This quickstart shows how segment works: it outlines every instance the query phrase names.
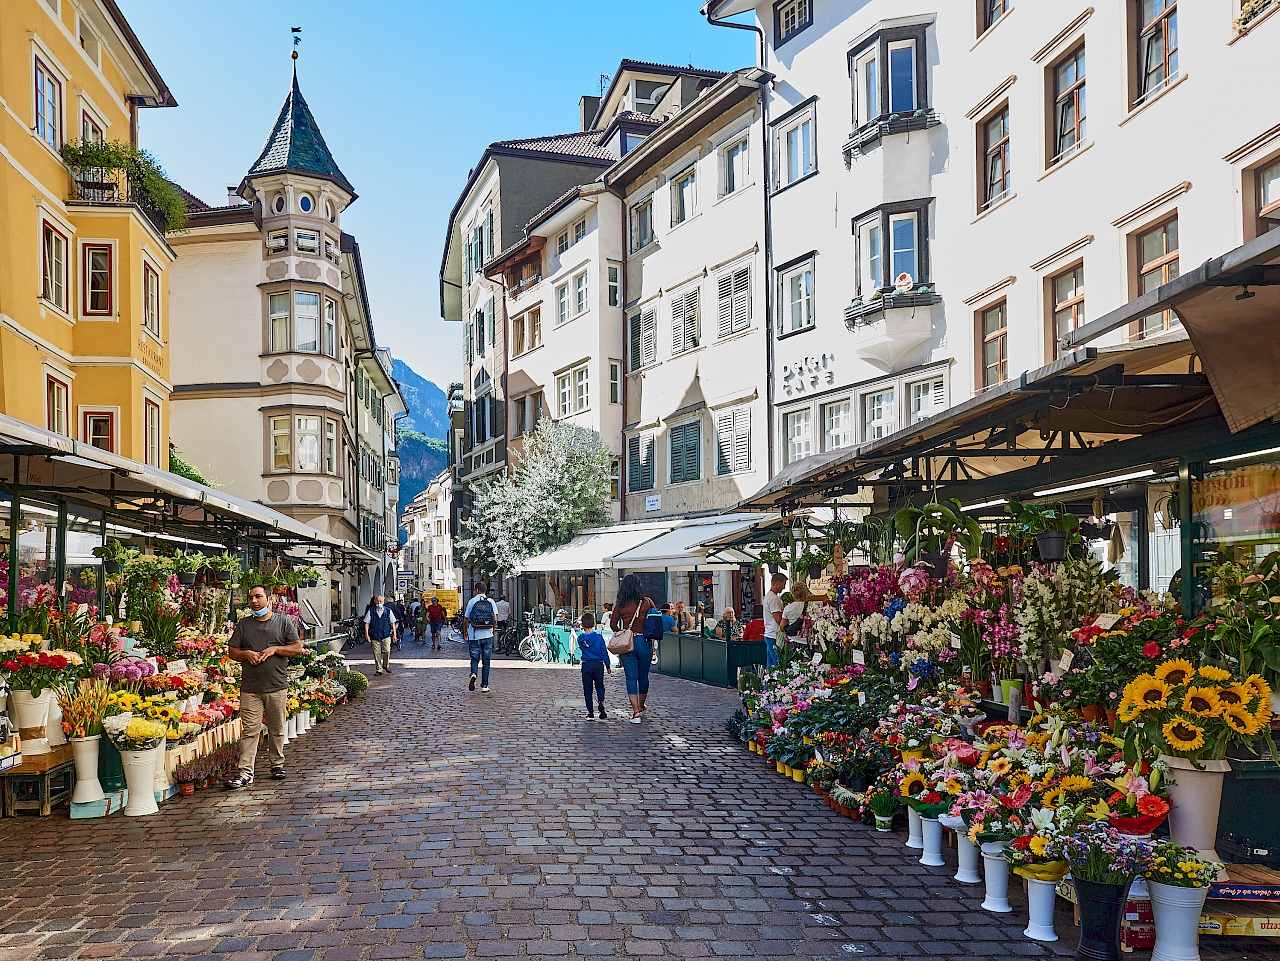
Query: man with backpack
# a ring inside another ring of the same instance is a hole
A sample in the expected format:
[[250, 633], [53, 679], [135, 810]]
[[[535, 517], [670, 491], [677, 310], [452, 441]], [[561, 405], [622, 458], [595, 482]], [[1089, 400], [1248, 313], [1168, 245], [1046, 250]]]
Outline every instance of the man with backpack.
[[469, 690], [475, 691], [477, 681], [477, 666], [483, 661], [483, 671], [481, 679], [481, 693], [489, 693], [489, 678], [496, 622], [496, 605], [486, 595], [486, 584], [478, 581], [473, 587], [474, 595], [467, 605], [463, 615], [463, 629], [469, 645], [470, 661], [470, 671]]

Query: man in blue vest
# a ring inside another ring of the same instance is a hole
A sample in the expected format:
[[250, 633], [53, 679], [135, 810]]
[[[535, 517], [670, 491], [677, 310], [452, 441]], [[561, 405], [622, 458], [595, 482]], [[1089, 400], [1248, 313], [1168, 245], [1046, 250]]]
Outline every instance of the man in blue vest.
[[478, 581], [474, 586], [474, 595], [465, 608], [463, 623], [464, 632], [469, 644], [470, 664], [469, 690], [474, 691], [476, 687], [478, 666], [483, 660], [483, 672], [481, 680], [481, 692], [489, 693], [489, 678], [495, 628], [497, 620], [495, 603], [486, 596], [486, 584]]
[[373, 598], [373, 605], [366, 613], [363, 620], [366, 640], [370, 641], [373, 650], [375, 669], [375, 676], [381, 675], [385, 669], [387, 675], [391, 674], [390, 659], [391, 646], [396, 636], [397, 626], [396, 615], [386, 606], [384, 596], [378, 595]]

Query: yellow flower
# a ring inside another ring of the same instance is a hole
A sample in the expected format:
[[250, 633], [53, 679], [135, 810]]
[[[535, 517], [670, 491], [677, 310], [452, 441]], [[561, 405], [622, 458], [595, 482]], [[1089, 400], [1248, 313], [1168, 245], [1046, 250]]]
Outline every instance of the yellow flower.
[[1221, 711], [1221, 706], [1215, 689], [1208, 687], [1193, 686], [1188, 688], [1183, 698], [1182, 709], [1195, 716], [1206, 718], [1218, 716]]
[[1172, 750], [1188, 752], [1193, 751], [1203, 746], [1205, 742], [1205, 732], [1202, 728], [1189, 720], [1179, 717], [1166, 722], [1162, 728], [1162, 734]]
[[1128, 723], [1139, 717], [1142, 712], [1142, 706], [1136, 702], [1130, 699], [1122, 699], [1118, 709], [1118, 719], [1123, 722]]
[[1166, 707], [1168, 697], [1172, 690], [1170, 685], [1149, 675], [1142, 675], [1131, 683], [1126, 689], [1126, 695], [1139, 705], [1142, 710], [1152, 709], [1159, 710]]
[[1230, 672], [1222, 668], [1211, 665], [1207, 665], [1199, 668], [1197, 672], [1199, 676], [1208, 680], [1218, 683], [1229, 681], [1231, 677]]
[[1029, 846], [1032, 851], [1035, 855], [1043, 857], [1047, 852], [1049, 845], [1049, 839], [1040, 836], [1036, 836], [1031, 839]]
[[1063, 791], [1061, 787], [1053, 787], [1044, 793], [1041, 803], [1045, 808], [1056, 809], [1059, 805]]
[[1227, 705], [1222, 712], [1222, 719], [1232, 731], [1240, 734], [1249, 735], [1253, 733], [1256, 721], [1255, 717], [1251, 714], [1241, 705]]
[[1184, 683], [1194, 674], [1194, 667], [1190, 662], [1184, 659], [1174, 659], [1163, 663], [1154, 670], [1154, 677], [1158, 680], [1171, 685], [1176, 685]]
[[1008, 780], [1011, 787], [1015, 789], [1025, 784], [1029, 784], [1031, 780], [1030, 776], [1026, 771], [1021, 771], [1011, 776]]
[[949, 778], [946, 782], [946, 790], [949, 795], [957, 795], [962, 793], [963, 787], [957, 779], [953, 778]]
[[1243, 683], [1252, 689], [1255, 694], [1264, 702], [1268, 702], [1271, 694], [1271, 689], [1267, 681], [1260, 674], [1252, 674], [1247, 677]]
[[917, 772], [910, 772], [904, 777], [900, 783], [900, 793], [904, 796], [912, 796], [924, 790], [927, 785], [925, 778]]
[[996, 775], [1002, 777], [1008, 773], [1012, 766], [1012, 761], [1004, 757], [999, 757], [989, 762], [987, 766], [987, 770]]
[[1077, 793], [1089, 790], [1094, 787], [1094, 782], [1090, 778], [1078, 775], [1070, 775], [1063, 779], [1060, 786], [1064, 792], [1071, 793]]
[[1241, 683], [1236, 683], [1228, 686], [1222, 686], [1215, 689], [1219, 702], [1225, 707], [1235, 705], [1243, 705], [1254, 697], [1253, 690]]

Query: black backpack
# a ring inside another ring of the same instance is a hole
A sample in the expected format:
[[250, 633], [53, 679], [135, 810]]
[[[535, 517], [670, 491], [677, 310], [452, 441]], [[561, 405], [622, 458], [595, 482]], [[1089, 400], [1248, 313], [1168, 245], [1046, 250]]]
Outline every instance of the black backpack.
[[496, 622], [494, 605], [485, 596], [476, 600], [468, 617], [471, 626], [477, 628], [493, 628]]

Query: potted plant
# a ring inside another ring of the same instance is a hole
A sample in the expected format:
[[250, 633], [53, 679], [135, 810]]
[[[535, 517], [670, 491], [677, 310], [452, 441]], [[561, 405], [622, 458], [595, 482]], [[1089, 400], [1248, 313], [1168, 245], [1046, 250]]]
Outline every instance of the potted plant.
[[1158, 843], [1151, 850], [1151, 861], [1146, 873], [1156, 932], [1152, 961], [1186, 961], [1199, 958], [1198, 943], [1200, 918], [1210, 883], [1221, 873], [1223, 866], [1190, 849], [1166, 841]]
[[316, 567], [307, 566], [293, 570], [294, 582], [295, 586], [303, 588], [311, 588], [317, 586], [320, 580], [320, 572]]
[[158, 809], [154, 795], [154, 784], [156, 773], [156, 750], [162, 750], [168, 730], [168, 724], [127, 713], [103, 719], [104, 732], [120, 752], [130, 796], [123, 812], [126, 816], [139, 816], [157, 813]]
[[119, 574], [126, 562], [139, 556], [140, 552], [136, 549], [127, 547], [115, 538], [107, 541], [102, 545], [93, 549], [92, 554], [102, 560], [105, 573], [109, 575]]
[[1240, 679], [1224, 668], [1206, 664], [1196, 669], [1188, 660], [1176, 659], [1160, 663], [1152, 673], [1141, 675], [1125, 687], [1118, 711], [1120, 723], [1127, 726], [1124, 744], [1126, 762], [1137, 763], [1145, 748], [1158, 750], [1171, 773], [1169, 827], [1172, 842], [1196, 849], [1213, 862], [1220, 860], [1214, 850], [1224, 774], [1231, 768], [1226, 759], [1228, 749], [1236, 745], [1256, 754], [1257, 740], [1265, 741], [1274, 762], [1278, 758], [1270, 730], [1270, 687], [1259, 674]]
[[59, 690], [58, 698], [62, 714], [61, 728], [71, 745], [76, 768], [76, 782], [71, 798], [72, 803], [85, 803], [103, 800], [105, 794], [98, 777], [98, 763], [103, 721], [110, 707], [111, 684], [105, 679], [87, 679], [74, 686], [68, 685]]
[[880, 832], [885, 833], [892, 831], [893, 823], [898, 806], [898, 800], [886, 787], [877, 787], [867, 793], [867, 803], [871, 810], [875, 819], [875, 829]]
[[953, 545], [960, 543], [971, 559], [976, 559], [982, 540], [982, 529], [976, 520], [964, 514], [962, 506], [958, 500], [950, 499], [945, 502], [934, 501], [919, 509], [909, 504], [895, 512], [893, 524], [897, 534], [903, 543], [905, 559], [910, 563], [922, 564], [925, 570], [938, 579], [945, 575], [950, 563], [950, 552]]
[[203, 759], [196, 759], [179, 764], [173, 770], [173, 780], [179, 785], [179, 793], [183, 796], [189, 796], [195, 793], [195, 785], [197, 781], [203, 781], [206, 776], [205, 771], [206, 766]]
[[199, 552], [187, 552], [179, 550], [173, 554], [171, 559], [174, 570], [180, 584], [190, 587], [195, 584], [199, 571], [206, 566], [206, 556]]
[[240, 559], [236, 556], [225, 552], [220, 554], [215, 554], [207, 557], [205, 563], [214, 583], [224, 585], [230, 583], [233, 573], [240, 569]]
[[1080, 539], [1080, 522], [1077, 516], [1068, 512], [1060, 504], [1056, 508], [1010, 501], [1009, 510], [1015, 529], [1022, 535], [1035, 538], [1040, 559], [1045, 563], [1065, 560], [1068, 546], [1078, 543]]
[[1151, 862], [1150, 850], [1141, 842], [1121, 835], [1114, 827], [1097, 822], [1084, 824], [1059, 842], [1058, 851], [1069, 866], [1076, 893], [1080, 917], [1080, 938], [1075, 957], [1087, 961], [1121, 961], [1120, 932], [1124, 909], [1132, 880], [1147, 869]]

